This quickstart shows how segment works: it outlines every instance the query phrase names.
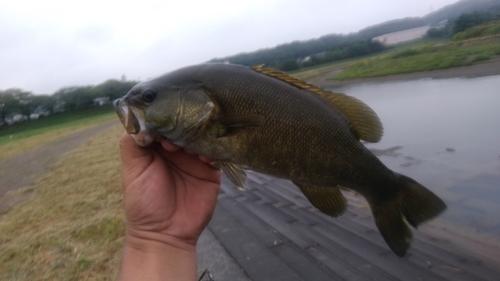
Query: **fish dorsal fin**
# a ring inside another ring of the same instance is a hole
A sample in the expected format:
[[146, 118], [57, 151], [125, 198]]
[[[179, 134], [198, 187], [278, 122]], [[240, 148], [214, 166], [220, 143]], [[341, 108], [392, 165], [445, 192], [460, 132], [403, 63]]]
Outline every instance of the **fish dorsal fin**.
[[252, 69], [258, 72], [285, 82], [298, 88], [307, 90], [325, 99], [335, 106], [349, 121], [353, 127], [355, 132], [360, 140], [371, 142], [378, 142], [382, 138], [383, 132], [382, 124], [378, 116], [371, 108], [361, 101], [353, 97], [340, 93], [335, 93], [322, 89], [278, 70], [263, 67], [263, 65], [252, 66]]
[[377, 114], [367, 105], [361, 101], [353, 97], [340, 93], [334, 93], [327, 91], [323, 91], [324, 95], [320, 95], [322, 96], [333, 104], [345, 115], [352, 125], [359, 139], [369, 142], [376, 142], [380, 141], [383, 135], [383, 126]]

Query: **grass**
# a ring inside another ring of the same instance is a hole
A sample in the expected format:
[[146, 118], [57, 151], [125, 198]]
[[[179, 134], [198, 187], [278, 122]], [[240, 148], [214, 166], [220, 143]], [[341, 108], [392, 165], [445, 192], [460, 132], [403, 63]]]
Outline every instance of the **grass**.
[[323, 74], [339, 70], [341, 70], [345, 67], [351, 62], [358, 59], [358, 58], [354, 59], [351, 59], [338, 62], [332, 62], [305, 68], [303, 68], [297, 71], [290, 72], [288, 73], [300, 79], [304, 80], [308, 80], [316, 77]]
[[0, 161], [7, 158], [23, 153], [66, 136], [77, 131], [101, 124], [110, 120], [117, 118], [111, 107], [88, 110], [84, 110], [80, 112], [59, 114], [40, 119], [11, 126], [0, 130]]
[[361, 60], [368, 59], [376, 57], [381, 57], [394, 54], [395, 53], [401, 51], [419, 46], [424, 42], [442, 42], [443, 40], [422, 40], [416, 40], [409, 42], [400, 44], [396, 47], [388, 49], [382, 52], [375, 55], [369, 55], [361, 57], [352, 58], [340, 61], [333, 62], [300, 69], [296, 71], [290, 72], [290, 74], [300, 79], [307, 81], [311, 81], [315, 79], [321, 75], [328, 75], [332, 76], [334, 71], [341, 71], [358, 62]]
[[489, 36], [495, 35], [500, 33], [500, 20], [496, 21], [493, 21], [482, 24], [468, 29], [464, 31], [458, 33], [453, 36], [453, 40], [459, 41], [460, 40], [464, 40], [472, 38], [480, 37]]
[[115, 280], [118, 273], [124, 239], [124, 222], [120, 181], [120, 167], [117, 141], [123, 130], [122, 125], [117, 125], [103, 135], [93, 138], [80, 147], [68, 153], [65, 158], [59, 161], [50, 172], [41, 177], [35, 184], [17, 193], [31, 193], [27, 200], [5, 211], [0, 217], [0, 280]]
[[27, 137], [44, 133], [44, 132], [58, 128], [64, 128], [78, 124], [91, 122], [97, 119], [115, 114], [112, 106], [104, 106], [102, 107], [89, 109], [72, 112], [67, 112], [56, 114], [30, 121], [14, 124], [13, 125], [0, 127], [0, 145], [12, 139], [18, 140]]
[[497, 55], [500, 55], [500, 36], [455, 42], [425, 43], [409, 48], [399, 49], [396, 51], [355, 61], [344, 68], [344, 71], [330, 79], [340, 80], [358, 78], [363, 78], [389, 75], [450, 68], [470, 65], [477, 62], [490, 59]]
[[[290, 73], [292, 75], [300, 79], [312, 82], [314, 84], [315, 79], [342, 80], [360, 78], [376, 77], [396, 74], [416, 72], [449, 68], [470, 65], [480, 61], [489, 60], [496, 56], [500, 55], [500, 38], [498, 22], [494, 22], [487, 26], [482, 28], [482, 37], [458, 41], [445, 40], [441, 39], [421, 39], [398, 45], [397, 47], [389, 49], [381, 53], [360, 58], [355, 58], [301, 69]], [[475, 34], [478, 32], [472, 32], [469, 34]]]

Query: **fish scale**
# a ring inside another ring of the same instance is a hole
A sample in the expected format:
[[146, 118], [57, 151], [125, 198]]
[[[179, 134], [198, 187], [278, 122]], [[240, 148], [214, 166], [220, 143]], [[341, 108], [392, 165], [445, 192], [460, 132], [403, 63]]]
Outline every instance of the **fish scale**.
[[[256, 73], [255, 76], [244, 81], [236, 79], [231, 91], [227, 90], [223, 92], [212, 91], [219, 104], [223, 104], [224, 114], [262, 114], [266, 119], [266, 125], [251, 131], [249, 137], [242, 134], [237, 142], [230, 142], [236, 146], [243, 142], [250, 143], [250, 151], [240, 151], [234, 146], [227, 149], [238, 151], [238, 158], [253, 158], [257, 167], [252, 169], [266, 173], [275, 168], [264, 166], [267, 159], [256, 159], [252, 151], [261, 151], [263, 145], [269, 146], [268, 152], [261, 156], [266, 158], [271, 154], [273, 159], [281, 160], [282, 165], [300, 167], [295, 175], [288, 175], [287, 169], [270, 172], [278, 176], [294, 180], [301, 180], [313, 176], [318, 183], [327, 183], [338, 182], [346, 184], [344, 178], [350, 178], [353, 172], [352, 167], [357, 166], [356, 171], [365, 174], [357, 165], [349, 165], [354, 161], [376, 161], [378, 165], [367, 165], [371, 170], [379, 168], [378, 173], [389, 172], [374, 156], [367, 159], [371, 154], [357, 141], [350, 141], [346, 137], [353, 139], [349, 124], [342, 119], [341, 115], [317, 97], [310, 95], [304, 95], [301, 90], [287, 84], [275, 85], [275, 79]], [[218, 89], [220, 84], [227, 87], [221, 80], [232, 73], [220, 73], [216, 71], [210, 71], [205, 75], [201, 75], [200, 80], [209, 89]], [[247, 106], [248, 102], [238, 97], [246, 97], [246, 91], [248, 85], [259, 85], [252, 97], [256, 100], [261, 102], [252, 107]], [[348, 155], [355, 150], [365, 150], [357, 153], [368, 157], [354, 158]], [[267, 79], [267, 83], [261, 83], [257, 84], [255, 80]], [[297, 151], [292, 157], [283, 151]], [[233, 107], [224, 105], [226, 100], [235, 101], [230, 103]], [[362, 179], [372, 182], [374, 181], [365, 175]], [[297, 110], [299, 114], [294, 111], [287, 110], [289, 106]], [[316, 112], [313, 116], [306, 113]], [[345, 150], [346, 145], [352, 146]], [[323, 113], [317, 110], [323, 108]], [[270, 98], [277, 98], [275, 102]], [[359, 186], [366, 186], [362, 182]], [[339, 151], [339, 147], [344, 148]]]
[[[225, 64], [204, 64], [183, 68], [137, 85], [125, 96], [114, 103], [121, 120], [135, 138], [139, 145], [146, 146], [159, 135], [171, 140], [177, 145], [216, 160], [229, 179], [239, 188], [244, 189], [246, 178], [245, 168], [290, 180], [298, 186], [311, 203], [323, 213], [336, 217], [345, 211], [347, 202], [340, 191], [340, 186], [354, 190], [364, 196], [370, 204], [376, 224], [389, 247], [399, 256], [404, 256], [411, 242], [412, 234], [407, 223], [415, 227], [421, 223], [436, 216], [446, 208], [444, 202], [427, 189], [413, 180], [390, 170], [359, 141], [378, 141], [382, 135], [382, 126], [374, 111], [358, 100], [343, 94], [329, 92], [272, 69]], [[150, 102], [151, 96], [146, 97], [146, 93], [155, 93], [155, 99]]]

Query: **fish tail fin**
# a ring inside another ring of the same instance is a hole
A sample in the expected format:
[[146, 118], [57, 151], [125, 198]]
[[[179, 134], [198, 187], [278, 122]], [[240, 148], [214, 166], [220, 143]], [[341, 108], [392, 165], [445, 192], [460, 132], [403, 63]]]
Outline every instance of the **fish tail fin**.
[[442, 200], [429, 190], [412, 179], [403, 175], [399, 175], [399, 181], [402, 183], [396, 196], [388, 200], [383, 203], [372, 207], [374, 218], [377, 226], [384, 239], [394, 253], [402, 258], [409, 247], [412, 240], [412, 233], [405, 221], [415, 228], [423, 222], [437, 216], [446, 209], [446, 205]]

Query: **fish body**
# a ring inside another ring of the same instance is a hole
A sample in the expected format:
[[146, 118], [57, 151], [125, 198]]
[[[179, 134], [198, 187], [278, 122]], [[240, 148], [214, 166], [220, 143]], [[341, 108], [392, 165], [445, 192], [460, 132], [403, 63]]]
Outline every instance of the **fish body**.
[[388, 245], [398, 256], [404, 256], [413, 236], [404, 220], [415, 227], [422, 222], [436, 216], [446, 208], [445, 204], [431, 192], [413, 180], [390, 170], [362, 144], [360, 140], [375, 142], [382, 137], [382, 125], [374, 112], [360, 101], [343, 94], [328, 92], [282, 73], [268, 68], [221, 64], [204, 64], [183, 68], [137, 85], [123, 98], [114, 102], [117, 112], [128, 131], [140, 146], [147, 146], [160, 135], [180, 146], [216, 160], [224, 172], [238, 188], [244, 189], [246, 177], [244, 170], [248, 169], [290, 180], [299, 187], [312, 204], [325, 214], [336, 217], [346, 210], [346, 201], [340, 191], [340, 186], [352, 189], [365, 197], [370, 205], [377, 225]]

